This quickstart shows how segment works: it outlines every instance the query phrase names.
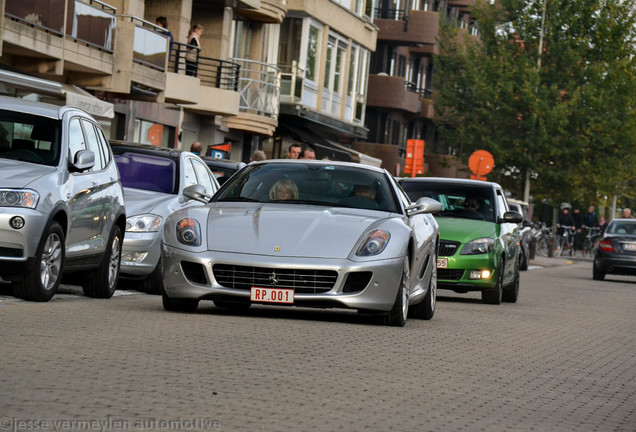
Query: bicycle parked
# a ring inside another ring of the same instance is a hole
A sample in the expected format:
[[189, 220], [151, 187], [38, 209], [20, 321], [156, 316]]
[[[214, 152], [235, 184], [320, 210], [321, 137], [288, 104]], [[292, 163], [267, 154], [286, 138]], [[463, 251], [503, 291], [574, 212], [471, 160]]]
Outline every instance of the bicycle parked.
[[545, 225], [546, 224], [542, 222], [534, 225], [532, 233], [533, 237], [533, 241], [535, 245], [535, 254], [539, 256], [547, 257], [549, 256], [550, 244], [554, 245], [556, 243], [552, 234], [551, 228]]

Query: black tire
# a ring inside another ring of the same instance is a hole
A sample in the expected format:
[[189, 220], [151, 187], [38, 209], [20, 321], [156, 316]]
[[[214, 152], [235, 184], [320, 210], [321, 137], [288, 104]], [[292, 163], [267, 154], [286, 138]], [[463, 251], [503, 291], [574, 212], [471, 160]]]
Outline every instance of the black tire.
[[429, 320], [433, 318], [436, 309], [437, 289], [437, 266], [436, 268], [437, 257], [435, 256], [432, 262], [433, 266], [431, 277], [429, 281], [429, 287], [424, 299], [419, 304], [412, 306], [412, 316], [417, 319]]
[[83, 285], [83, 291], [86, 296], [96, 298], [111, 298], [116, 289], [119, 275], [122, 247], [122, 233], [119, 226], [114, 225], [102, 260], [98, 268], [94, 271], [88, 273]]
[[13, 282], [13, 287], [15, 295], [26, 300], [42, 302], [49, 301], [57, 291], [60, 284], [64, 267], [65, 257], [65, 235], [59, 223], [52, 220], [45, 230], [39, 244], [31, 267], [22, 280]]
[[199, 300], [193, 299], [172, 299], [167, 296], [164, 291], [162, 294], [162, 301], [164, 310], [174, 312], [195, 312], [198, 307]]
[[497, 268], [497, 281], [495, 285], [492, 289], [482, 291], [482, 302], [486, 304], [498, 305], [501, 304], [503, 292], [503, 284], [504, 262], [503, 258], [500, 258], [499, 264]]
[[502, 296], [502, 301], [510, 303], [516, 303], [518, 299], [519, 290], [520, 282], [520, 273], [518, 268], [515, 272], [515, 276], [513, 282], [510, 286], [504, 288]]
[[143, 291], [149, 294], [159, 295], [163, 293], [163, 287], [164, 289], [163, 280], [163, 270], [162, 261], [160, 257], [157, 265], [153, 271], [143, 282]]
[[410, 273], [410, 266], [409, 259], [407, 256], [404, 261], [403, 270], [398, 289], [395, 302], [390, 312], [386, 316], [386, 324], [390, 326], [403, 327], [406, 322], [408, 314], [409, 287]]
[[593, 269], [593, 280], [596, 280], [603, 281], [605, 278], [606, 273], [602, 271], [597, 268], [595, 263], [594, 262]]
[[528, 270], [529, 262], [529, 258], [523, 250], [521, 252], [521, 257], [519, 266], [519, 270], [524, 271]]

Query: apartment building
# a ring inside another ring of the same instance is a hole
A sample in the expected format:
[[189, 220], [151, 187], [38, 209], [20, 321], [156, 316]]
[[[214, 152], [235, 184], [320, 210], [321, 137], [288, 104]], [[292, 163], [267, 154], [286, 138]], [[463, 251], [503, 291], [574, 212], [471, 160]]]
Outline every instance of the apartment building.
[[282, 23], [278, 54], [278, 65], [281, 72], [281, 84], [279, 125], [273, 141], [264, 148], [273, 155], [285, 155], [290, 144], [296, 142], [315, 149], [317, 158], [324, 158], [362, 162], [378, 165], [382, 162], [376, 158], [369, 157], [350, 148], [354, 141], [367, 138], [368, 132], [365, 123], [367, 82], [371, 53], [375, 50], [377, 30], [372, 18], [373, 0], [288, 0], [286, 17]]
[[[285, 0], [243, 0], [230, 7], [220, 0], [38, 0], [24, 2], [0, 0], [0, 93], [63, 104], [68, 103], [82, 107], [97, 117], [110, 137], [176, 148], [188, 148], [194, 140], [209, 146], [230, 144], [232, 160], [247, 160], [253, 150], [272, 137], [278, 125], [280, 74], [276, 60], [280, 27], [287, 10]], [[196, 72], [187, 69], [186, 60], [188, 32], [192, 24], [202, 25], [201, 49], [196, 52]], [[155, 23], [158, 16], [166, 17], [171, 35]]]
[[369, 131], [366, 141], [353, 142], [353, 147], [383, 160], [383, 167], [398, 175], [402, 174], [405, 164], [405, 153], [408, 138], [425, 140], [425, 156], [424, 171], [437, 175], [448, 177], [462, 176], [461, 167], [452, 156], [452, 149], [445, 148], [434, 125], [434, 98], [433, 77], [435, 70], [433, 59], [439, 51], [439, 32], [441, 20], [447, 20], [462, 29], [462, 34], [476, 34], [475, 23], [469, 12], [469, 8], [476, 0], [379, 0], [374, 10], [374, 23], [378, 26], [377, 47], [372, 57], [368, 91], [366, 121]]

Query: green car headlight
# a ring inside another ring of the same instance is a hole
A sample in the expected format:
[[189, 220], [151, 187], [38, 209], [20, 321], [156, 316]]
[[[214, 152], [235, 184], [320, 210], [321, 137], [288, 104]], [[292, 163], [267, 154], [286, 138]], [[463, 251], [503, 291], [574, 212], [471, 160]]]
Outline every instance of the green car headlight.
[[494, 246], [494, 239], [490, 238], [481, 238], [472, 241], [468, 243], [462, 248], [461, 255], [467, 255], [484, 254], [488, 253], [492, 251]]

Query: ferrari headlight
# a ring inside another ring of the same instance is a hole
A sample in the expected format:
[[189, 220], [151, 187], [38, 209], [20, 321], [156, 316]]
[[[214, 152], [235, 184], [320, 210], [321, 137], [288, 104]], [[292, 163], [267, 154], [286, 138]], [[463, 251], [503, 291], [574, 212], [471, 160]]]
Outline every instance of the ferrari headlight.
[[356, 253], [357, 256], [371, 256], [380, 254], [386, 247], [390, 239], [390, 234], [388, 231], [380, 230], [375, 230], [368, 235], [366, 239]]
[[126, 232], [157, 232], [162, 222], [162, 218], [160, 216], [151, 214], [145, 214], [143, 215], [138, 215], [132, 216], [127, 218], [126, 223]]
[[481, 238], [472, 241], [468, 243], [462, 248], [461, 255], [465, 255], [484, 254], [488, 253], [493, 250], [494, 243], [494, 239], [490, 238]]
[[177, 222], [176, 229], [176, 233], [178, 241], [183, 244], [189, 246], [200, 246], [202, 242], [201, 239], [201, 232], [199, 223], [195, 220], [191, 218], [183, 218]]
[[39, 199], [39, 195], [37, 192], [30, 190], [24, 190], [0, 189], [0, 207], [11, 207], [36, 208]]

